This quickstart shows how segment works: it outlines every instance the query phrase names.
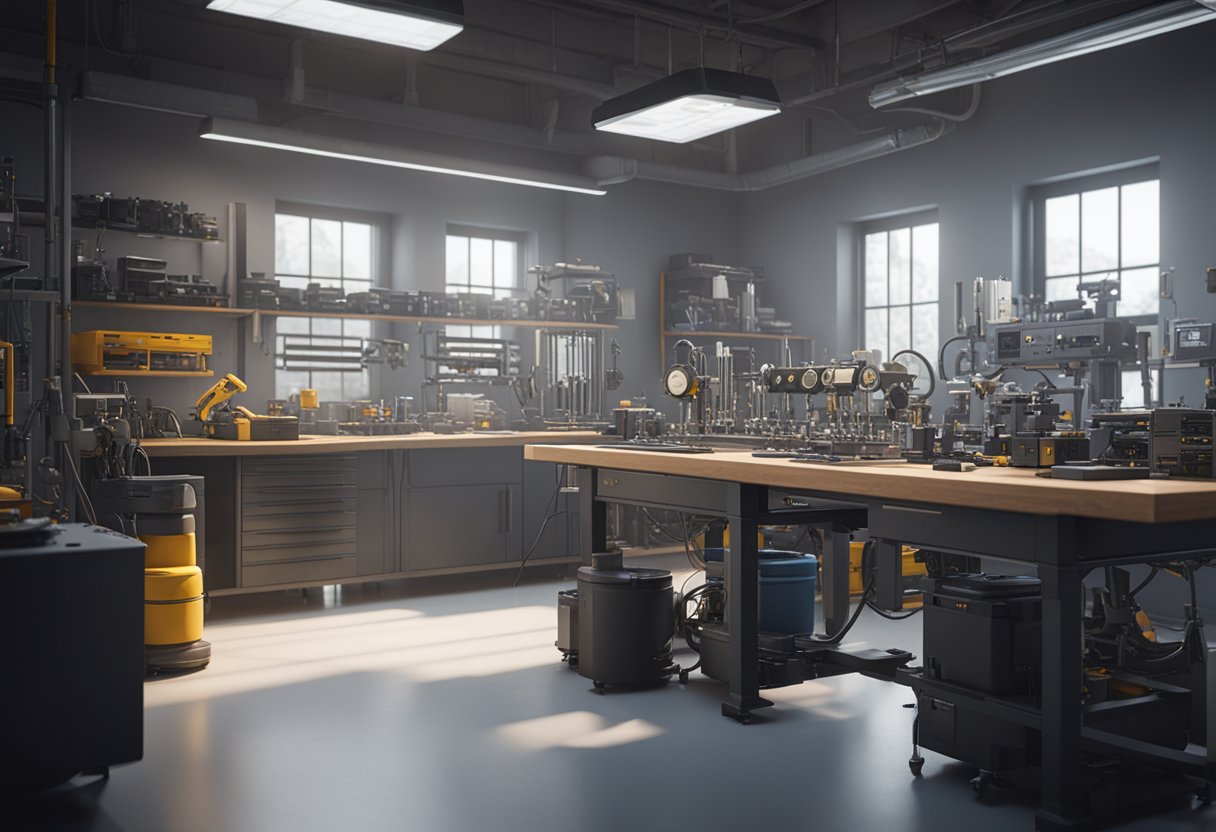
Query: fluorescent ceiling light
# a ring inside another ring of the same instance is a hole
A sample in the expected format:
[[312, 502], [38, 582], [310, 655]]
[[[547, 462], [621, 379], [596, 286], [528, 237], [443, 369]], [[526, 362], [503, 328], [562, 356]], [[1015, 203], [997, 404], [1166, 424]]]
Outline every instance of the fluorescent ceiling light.
[[204, 119], [200, 129], [201, 138], [404, 169], [444, 174], [533, 187], [602, 196], [607, 192], [590, 179], [578, 176], [546, 172], [509, 165], [473, 161], [445, 155], [350, 141], [267, 126], [220, 119]]
[[429, 51], [442, 44], [463, 30], [463, 3], [459, 0], [424, 0], [412, 2], [397, 0], [210, 0], [207, 9], [334, 34], [369, 40], [416, 50]]
[[1119, 46], [1200, 23], [1216, 20], [1216, 10], [1193, 0], [1178, 0], [1171, 3], [1150, 7], [1057, 36], [1008, 50], [968, 63], [909, 77], [894, 79], [875, 86], [869, 97], [870, 106], [877, 108], [917, 97], [983, 82], [1021, 71]]
[[768, 79], [704, 67], [681, 71], [603, 103], [593, 111], [592, 120], [597, 130], [668, 142], [686, 143], [780, 113], [780, 101], [774, 84]]

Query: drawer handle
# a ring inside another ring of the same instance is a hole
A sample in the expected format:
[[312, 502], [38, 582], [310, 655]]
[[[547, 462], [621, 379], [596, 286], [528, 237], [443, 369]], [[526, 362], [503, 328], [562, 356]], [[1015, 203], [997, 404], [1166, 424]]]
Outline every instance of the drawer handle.
[[917, 508], [905, 506], [883, 504], [882, 509], [884, 510], [923, 514], [935, 516], [942, 516], [943, 512], [939, 510], [933, 510]]
[[286, 532], [313, 533], [319, 532], [338, 531], [357, 529], [357, 524], [350, 525], [309, 527], [304, 528], [298, 527], [291, 527], [279, 529], [253, 530], [242, 530], [243, 534], [259, 535], [264, 534], [282, 534]]

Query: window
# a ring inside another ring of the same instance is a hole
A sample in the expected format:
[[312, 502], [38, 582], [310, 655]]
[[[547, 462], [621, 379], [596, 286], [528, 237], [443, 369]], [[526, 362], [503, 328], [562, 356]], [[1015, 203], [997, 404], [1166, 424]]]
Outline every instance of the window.
[[1117, 281], [1119, 293], [1115, 306], [1116, 315], [1145, 323], [1155, 322], [1159, 307], [1159, 185], [1156, 165], [1057, 183], [1037, 189], [1034, 196], [1036, 292], [1049, 301], [1077, 299], [1079, 285], [1096, 285], [1106, 280]]
[[864, 301], [864, 336], [866, 349], [880, 351], [884, 361], [907, 348], [921, 352], [931, 363], [936, 361], [939, 339], [938, 293], [939, 287], [938, 223], [926, 215], [910, 218], [906, 216], [864, 226], [862, 237], [862, 289]]
[[[480, 229], [452, 227], [448, 229], [446, 240], [446, 290], [448, 294], [469, 293], [490, 294], [496, 299], [508, 298], [516, 295], [521, 287], [523, 248], [521, 236], [515, 233]], [[450, 325], [445, 328], [449, 334], [466, 337], [500, 338], [500, 326], [456, 326]]]
[[[377, 250], [380, 227], [375, 221], [346, 219], [347, 212], [293, 206], [287, 210], [281, 207], [275, 218], [275, 264], [277, 277], [283, 287], [306, 288], [309, 283], [338, 288], [345, 294], [364, 291], [379, 283]], [[276, 319], [276, 398], [285, 399], [302, 388], [317, 388], [321, 401], [349, 401], [370, 397], [369, 371], [352, 360], [371, 336], [371, 321], [317, 317], [283, 317]]]

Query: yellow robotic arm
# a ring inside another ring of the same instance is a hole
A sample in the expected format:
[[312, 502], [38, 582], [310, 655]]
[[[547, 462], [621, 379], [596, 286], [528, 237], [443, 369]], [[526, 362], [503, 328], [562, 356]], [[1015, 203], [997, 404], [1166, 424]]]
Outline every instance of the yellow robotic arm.
[[201, 396], [196, 403], [196, 417], [199, 421], [206, 422], [212, 410], [226, 402], [239, 392], [244, 392], [248, 389], [246, 383], [230, 372], [218, 381]]

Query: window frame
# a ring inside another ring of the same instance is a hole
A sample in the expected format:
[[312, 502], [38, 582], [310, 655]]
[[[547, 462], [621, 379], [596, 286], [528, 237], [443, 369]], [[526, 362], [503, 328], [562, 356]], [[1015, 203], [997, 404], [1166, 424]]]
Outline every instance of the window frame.
[[[909, 311], [909, 347], [916, 349], [911, 337], [913, 332], [912, 309], [917, 306], [933, 304], [937, 312], [937, 334], [935, 352], [940, 349], [942, 341], [941, 318], [942, 289], [941, 284], [941, 228], [938, 208], [930, 207], [887, 215], [857, 223], [855, 238], [855, 256], [857, 280], [858, 314], [857, 326], [860, 333], [862, 347], [867, 350], [872, 349], [866, 339], [866, 314], [869, 309], [892, 309], [892, 304], [888, 303], [871, 307], [866, 301], [866, 239], [868, 235], [899, 230], [906, 228], [910, 231], [919, 226], [934, 224], [938, 226], [937, 300], [918, 303], [912, 299], [911, 292], [907, 303], [895, 304], [896, 308], [908, 307]], [[884, 345], [882, 358], [884, 362], [892, 360], [893, 353], [888, 354], [889, 340], [889, 324], [888, 320], [888, 344]], [[932, 362], [937, 360], [937, 355], [926, 355]], [[889, 274], [888, 270], [888, 302], [889, 298]], [[912, 249], [908, 253], [911, 260]]]
[[[444, 238], [444, 292], [448, 294], [482, 292], [488, 290], [492, 296], [498, 287], [477, 286], [471, 283], [471, 266], [466, 269], [466, 282], [462, 284], [449, 284], [448, 279], [447, 247], [449, 238], [456, 236], [469, 238], [470, 244], [473, 239], [481, 239], [493, 242], [513, 242], [516, 246], [515, 268], [516, 272], [515, 285], [508, 290], [515, 296], [526, 291], [526, 278], [525, 251], [528, 240], [528, 232], [510, 229], [483, 227], [449, 223], [446, 227]], [[480, 337], [502, 339], [502, 327], [497, 325], [465, 325], [453, 324], [445, 326], [449, 333], [463, 337]], [[466, 265], [471, 261], [471, 257], [466, 257]], [[493, 273], [490, 282], [495, 282]], [[491, 262], [496, 263], [492, 255]]]
[[[279, 216], [303, 217], [309, 220], [311, 241], [311, 221], [318, 220], [363, 224], [371, 227], [371, 248], [367, 285], [371, 288], [384, 288], [389, 285], [390, 217], [381, 213], [340, 207], [276, 200], [273, 218], [277, 236], [277, 221]], [[314, 315], [277, 318], [274, 338], [275, 380], [276, 395], [279, 391], [278, 373], [293, 372], [279, 366], [282, 338], [289, 337], [331, 339], [333, 343], [346, 338], [374, 339], [380, 325], [375, 321], [367, 320], [367, 335], [348, 335], [346, 331], [348, 323], [362, 323], [361, 319], [345, 319], [319, 313]], [[309, 274], [305, 275], [279, 271], [276, 252], [273, 275], [276, 279], [283, 277], [302, 279], [309, 281], [337, 281], [346, 294], [349, 290], [346, 277], [312, 274], [311, 243], [309, 249]], [[346, 379], [342, 384], [343, 401], [370, 397], [376, 384], [373, 368], [368, 368], [358, 375], [366, 381], [366, 394], [348, 396]], [[279, 331], [278, 323], [284, 320], [305, 321], [308, 331], [304, 333], [284, 333]], [[314, 332], [317, 319], [337, 320], [339, 335]], [[309, 376], [308, 384], [315, 387], [313, 373], [341, 372], [337, 371], [307, 371]], [[345, 234], [343, 229], [342, 248], [339, 252], [339, 262], [344, 262]], [[362, 278], [348, 278], [363, 284]]]
[[[1118, 255], [1119, 259], [1115, 267], [1087, 273], [1082, 271], [1083, 263], [1078, 261], [1078, 281], [1088, 276], [1112, 272], [1116, 273], [1143, 268], [1154, 268], [1160, 275], [1161, 267], [1160, 234], [1161, 222], [1159, 200], [1158, 205], [1158, 257], [1156, 263], [1125, 268], [1122, 262], [1123, 240], [1122, 215], [1123, 210], [1122, 187], [1157, 180], [1160, 194], [1160, 167], [1157, 160], [1100, 172], [1077, 175], [1034, 186], [1029, 191], [1032, 228], [1031, 239], [1032, 277], [1032, 291], [1039, 298], [1046, 298], [1046, 200], [1115, 187], [1120, 188], [1116, 223]], [[1117, 315], [1117, 319], [1128, 321], [1139, 327], [1158, 324], [1161, 316], [1160, 303], [1156, 314], [1136, 315]], [[1079, 198], [1078, 203], [1078, 250], [1083, 253], [1083, 226], [1081, 202]]]

